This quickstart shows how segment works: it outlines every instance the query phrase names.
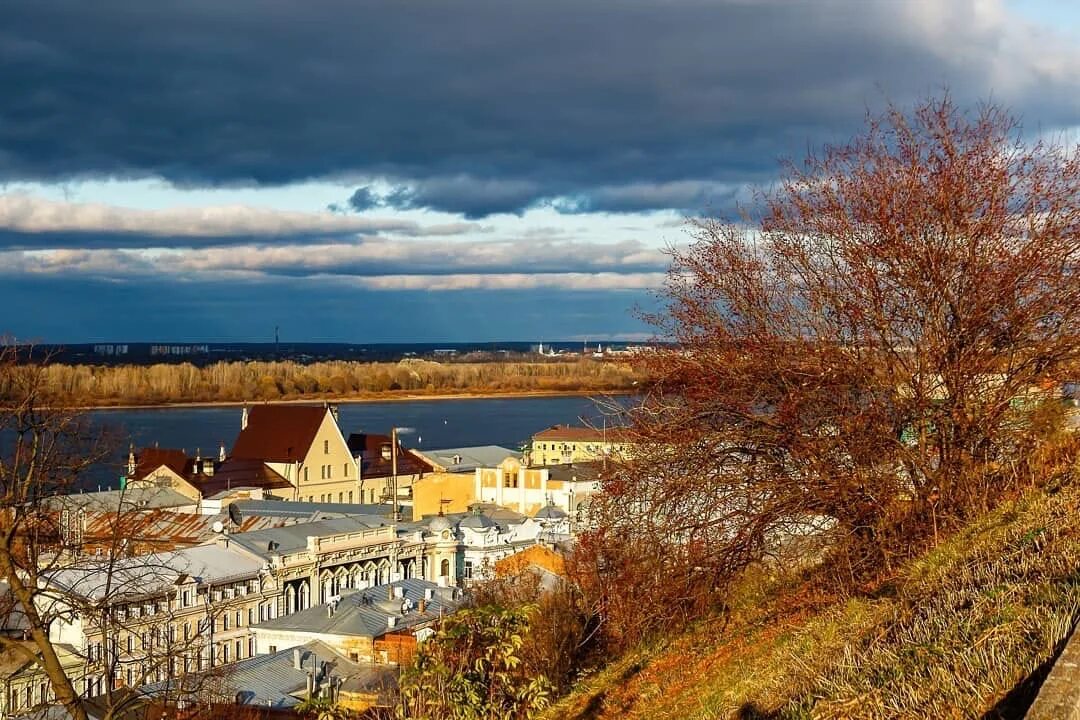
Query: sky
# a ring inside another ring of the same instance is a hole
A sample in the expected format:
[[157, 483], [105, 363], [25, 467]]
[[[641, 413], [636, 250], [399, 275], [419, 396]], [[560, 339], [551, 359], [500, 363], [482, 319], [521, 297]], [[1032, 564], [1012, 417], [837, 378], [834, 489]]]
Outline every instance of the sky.
[[657, 307], [670, 247], [687, 244], [687, 217], [730, 214], [777, 178], [780, 161], [853, 136], [867, 115], [889, 102], [904, 107], [947, 89], [962, 107], [993, 99], [1020, 117], [1025, 133], [1080, 139], [1080, 3], [1063, 0], [496, 0], [410, 1], [180, 0], [0, 1], [0, 335], [43, 342], [272, 340], [275, 325], [287, 341], [408, 342], [646, 338], [652, 333], [640, 315]]

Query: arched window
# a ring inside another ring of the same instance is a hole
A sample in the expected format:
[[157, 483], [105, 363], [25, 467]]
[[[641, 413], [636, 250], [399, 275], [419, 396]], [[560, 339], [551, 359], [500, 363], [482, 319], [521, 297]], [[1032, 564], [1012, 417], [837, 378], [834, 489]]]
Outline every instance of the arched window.
[[450, 564], [448, 559], [443, 559], [441, 562], [441, 567], [440, 576], [449, 577], [450, 573]]

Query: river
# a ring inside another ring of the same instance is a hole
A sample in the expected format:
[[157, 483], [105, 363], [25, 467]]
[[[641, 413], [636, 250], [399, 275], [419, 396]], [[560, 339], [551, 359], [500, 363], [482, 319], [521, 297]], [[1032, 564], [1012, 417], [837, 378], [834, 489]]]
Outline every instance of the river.
[[[408, 447], [436, 449], [494, 444], [517, 450], [536, 432], [555, 424], [600, 423], [602, 415], [591, 398], [572, 397], [485, 398], [349, 403], [339, 405], [339, 424], [346, 437], [353, 432], [388, 433], [392, 426], [413, 428], [414, 432], [402, 435], [402, 442]], [[88, 473], [84, 485], [89, 489], [116, 487], [128, 443], [141, 447], [158, 443], [161, 447], [182, 448], [192, 454], [199, 448], [204, 455], [215, 456], [222, 441], [228, 451], [240, 429], [241, 408], [216, 406], [93, 410], [88, 413], [93, 422], [109, 428], [111, 436], [123, 438], [114, 463], [104, 464]]]

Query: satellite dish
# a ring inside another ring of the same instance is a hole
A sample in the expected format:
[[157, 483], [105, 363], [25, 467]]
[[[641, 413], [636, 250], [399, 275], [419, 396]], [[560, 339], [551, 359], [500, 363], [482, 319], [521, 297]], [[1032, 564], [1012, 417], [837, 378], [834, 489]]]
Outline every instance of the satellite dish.
[[228, 512], [230, 520], [236, 525], [240, 527], [242, 520], [242, 515], [240, 510], [237, 505], [234, 503], [228, 506]]
[[224, 526], [222, 522], [219, 519], [218, 521], [214, 521], [211, 527], [214, 533], [222, 533]]

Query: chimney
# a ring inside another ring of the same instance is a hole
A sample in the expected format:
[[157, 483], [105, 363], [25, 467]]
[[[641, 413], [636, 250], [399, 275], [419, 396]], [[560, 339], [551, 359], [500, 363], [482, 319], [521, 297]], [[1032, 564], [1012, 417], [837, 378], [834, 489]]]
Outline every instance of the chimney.
[[242, 431], [248, 426], [249, 416], [249, 411], [248, 407], [245, 402], [242, 408], [241, 427]]
[[337, 404], [330, 404], [328, 407], [335, 423], [335, 424], [339, 424], [339, 409]]
[[301, 648], [293, 648], [293, 667], [296, 669], [302, 669], [302, 652]]
[[134, 475], [136, 468], [136, 463], [134, 451], [134, 445], [130, 443], [129, 448], [129, 453], [128, 457], [127, 470], [129, 477]]
[[218, 461], [223, 463], [226, 459], [226, 452], [225, 447], [222, 441], [219, 446]]
[[381, 455], [382, 459], [388, 461], [392, 459], [392, 448], [390, 443], [382, 444], [381, 451]]
[[424, 599], [429, 600], [433, 599], [434, 595], [434, 588], [427, 587], [424, 591]]
[[405, 588], [402, 586], [394, 586], [393, 589], [393, 597], [396, 599], [400, 599], [404, 598], [404, 592]]
[[418, 607], [418, 613], [422, 614], [426, 612], [427, 604], [427, 599], [426, 597], [419, 600]]
[[396, 629], [397, 620], [396, 616], [391, 615], [387, 617], [387, 626], [388, 630]]
[[393, 600], [395, 597], [394, 587], [392, 585], [388, 585], [387, 587], [388, 591], [388, 600]]

